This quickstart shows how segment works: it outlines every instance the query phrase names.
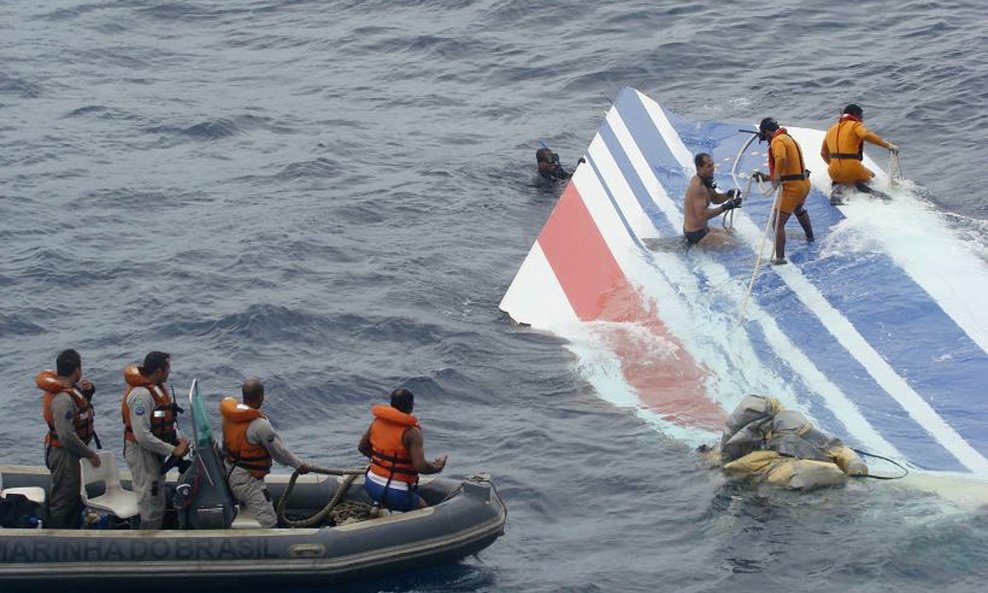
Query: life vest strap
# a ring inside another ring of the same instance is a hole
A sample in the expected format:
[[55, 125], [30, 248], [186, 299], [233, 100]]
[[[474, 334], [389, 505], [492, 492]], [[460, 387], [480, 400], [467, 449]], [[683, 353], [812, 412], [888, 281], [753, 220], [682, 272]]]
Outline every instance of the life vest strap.
[[265, 469], [270, 468], [272, 464], [272, 460], [270, 456], [242, 457], [234, 456], [228, 454], [225, 458], [227, 462], [248, 469]]
[[262, 471], [267, 472], [271, 469], [272, 463], [252, 463], [241, 460], [230, 460], [231, 465], [250, 471]]
[[372, 457], [371, 464], [376, 466], [392, 474], [400, 474], [412, 476], [416, 476], [419, 474], [415, 470], [411, 470], [391, 465], [387, 465], [382, 463]]
[[863, 160], [862, 155], [855, 153], [831, 153], [830, 156], [831, 159], [859, 160]]
[[781, 176], [780, 180], [784, 182], [789, 181], [794, 181], [807, 179], [809, 176], [809, 172], [804, 170], [803, 174], [797, 174], [787, 175]]
[[[225, 449], [225, 461], [231, 465], [231, 472], [234, 467], [239, 467], [251, 473], [256, 477], [261, 478], [270, 471], [273, 464], [273, 461], [270, 455], [264, 455], [244, 457], [234, 454]], [[229, 473], [226, 478], [229, 479]]]
[[412, 460], [409, 458], [399, 457], [396, 455], [388, 455], [379, 451], [372, 449], [372, 455], [380, 458], [385, 461], [393, 463], [412, 464]]

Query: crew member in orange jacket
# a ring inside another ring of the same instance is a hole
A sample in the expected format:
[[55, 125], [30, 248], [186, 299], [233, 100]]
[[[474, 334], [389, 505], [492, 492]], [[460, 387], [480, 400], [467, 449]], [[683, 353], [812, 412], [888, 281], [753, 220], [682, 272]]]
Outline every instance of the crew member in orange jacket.
[[828, 165], [828, 170], [833, 184], [854, 185], [860, 190], [871, 194], [873, 190], [865, 184], [873, 179], [874, 173], [862, 164], [864, 142], [868, 142], [898, 153], [898, 147], [870, 131], [863, 123], [863, 109], [855, 104], [849, 104], [844, 109], [838, 121], [828, 129], [821, 147], [821, 156]]
[[42, 415], [49, 429], [45, 437], [45, 462], [50, 471], [50, 486], [48, 496], [49, 509], [48, 528], [78, 528], [83, 506], [80, 494], [81, 474], [79, 460], [86, 457], [98, 468], [101, 459], [89, 445], [94, 436], [94, 416], [91, 401], [95, 388], [90, 380], [82, 377], [81, 357], [75, 349], [68, 349], [61, 352], [56, 359], [56, 371], [44, 370], [35, 377], [36, 385], [43, 390]]
[[124, 369], [124, 377], [128, 386], [121, 401], [121, 410], [124, 427], [124, 455], [130, 469], [135, 493], [138, 497], [141, 529], [158, 529], [162, 527], [166, 502], [161, 471], [164, 460], [169, 455], [181, 458], [187, 454], [189, 449], [188, 440], [177, 433], [176, 414], [179, 410], [165, 384], [170, 374], [170, 354], [154, 351], [147, 354], [142, 366], [130, 365]]
[[260, 380], [251, 378], [242, 384], [242, 403], [238, 403], [233, 397], [224, 398], [219, 405], [223, 424], [223, 440], [225, 459], [228, 469], [228, 483], [233, 495], [243, 509], [265, 529], [277, 526], [277, 517], [264, 478], [269, 472], [274, 460], [294, 468], [301, 474], [307, 474], [312, 468], [287, 449], [267, 418], [260, 410], [264, 400], [264, 385]]
[[[775, 265], [786, 264], [785, 251], [786, 236], [785, 225], [790, 215], [794, 214], [804, 231], [808, 241], [813, 241], [814, 237], [809, 215], [803, 206], [810, 190], [809, 173], [806, 169], [799, 144], [788, 134], [786, 128], [781, 128], [775, 118], [767, 117], [760, 122], [760, 138], [770, 141], [768, 155], [769, 175], [773, 188], [781, 187], [774, 215], [776, 219], [775, 256], [770, 262]], [[761, 173], [756, 173], [761, 177], [767, 177]]]
[[441, 456], [430, 462], [425, 459], [423, 437], [417, 418], [412, 414], [414, 406], [414, 395], [408, 388], [398, 388], [391, 393], [391, 406], [375, 405], [372, 409], [374, 419], [359, 441], [358, 451], [372, 460], [365, 478], [365, 488], [371, 498], [387, 509], [404, 512], [427, 506], [426, 502], [416, 492], [419, 474], [441, 473], [446, 464], [447, 456]]

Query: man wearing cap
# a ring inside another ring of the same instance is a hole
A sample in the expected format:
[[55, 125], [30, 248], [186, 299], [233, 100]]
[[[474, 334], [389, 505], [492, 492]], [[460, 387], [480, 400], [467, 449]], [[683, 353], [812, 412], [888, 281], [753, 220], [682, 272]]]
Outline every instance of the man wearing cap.
[[814, 237], [808, 212], [803, 207], [807, 196], [810, 190], [809, 173], [806, 169], [799, 145], [773, 117], [766, 117], [759, 123], [760, 139], [769, 141], [768, 161], [769, 176], [757, 172], [757, 176], [770, 179], [774, 188], [779, 188], [774, 224], [776, 229], [775, 246], [775, 255], [770, 262], [774, 265], [786, 264], [785, 251], [786, 236], [785, 225], [789, 217], [794, 214], [804, 231], [808, 241], [813, 241]]
[[874, 176], [873, 172], [862, 164], [863, 156], [863, 146], [865, 141], [885, 148], [898, 154], [898, 146], [881, 138], [863, 125], [863, 109], [855, 104], [849, 104], [844, 109], [838, 121], [828, 129], [821, 148], [821, 156], [828, 165], [828, 171], [834, 185], [854, 185], [860, 192], [873, 193], [872, 189], [866, 185]]

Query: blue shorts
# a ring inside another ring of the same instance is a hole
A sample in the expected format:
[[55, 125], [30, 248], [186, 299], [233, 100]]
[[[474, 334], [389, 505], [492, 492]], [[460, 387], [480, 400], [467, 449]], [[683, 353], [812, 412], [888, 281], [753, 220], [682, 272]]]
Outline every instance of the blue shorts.
[[364, 487], [369, 496], [383, 507], [394, 511], [405, 512], [417, 509], [419, 505], [420, 496], [413, 490], [393, 488], [384, 486], [373, 481], [369, 478], [365, 478]]

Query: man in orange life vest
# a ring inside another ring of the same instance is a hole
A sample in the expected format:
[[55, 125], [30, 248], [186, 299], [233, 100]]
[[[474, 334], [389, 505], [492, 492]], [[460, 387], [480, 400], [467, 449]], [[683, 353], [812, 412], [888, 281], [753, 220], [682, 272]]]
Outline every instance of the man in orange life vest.
[[170, 354], [154, 351], [147, 354], [142, 366], [130, 365], [123, 370], [127, 386], [121, 405], [122, 418], [124, 425], [124, 455], [131, 471], [134, 490], [138, 497], [141, 529], [158, 529], [162, 527], [166, 502], [161, 471], [164, 460], [169, 455], [181, 458], [188, 454], [189, 444], [187, 439], [179, 436], [176, 423], [176, 413], [181, 410], [174, 402], [165, 384], [170, 374]]
[[78, 528], [83, 506], [80, 495], [81, 475], [79, 460], [87, 457], [97, 468], [101, 463], [96, 451], [88, 446], [94, 435], [94, 416], [91, 401], [95, 388], [90, 380], [82, 377], [81, 357], [75, 349], [61, 351], [56, 360], [56, 371], [44, 370], [35, 377], [36, 385], [43, 390], [42, 414], [47, 426], [45, 460], [50, 472], [50, 485], [48, 497], [49, 509], [48, 528]]
[[864, 141], [886, 148], [894, 153], [898, 153], [898, 147], [882, 138], [865, 127], [863, 123], [863, 109], [855, 104], [849, 104], [844, 109], [838, 121], [828, 129], [821, 147], [821, 156], [828, 165], [828, 171], [834, 185], [853, 185], [860, 191], [867, 193], [876, 193], [866, 184], [874, 178], [874, 173], [862, 164]]
[[375, 405], [372, 409], [374, 419], [362, 437], [358, 446], [359, 452], [370, 458], [371, 462], [365, 478], [365, 489], [372, 499], [391, 510], [404, 512], [427, 506], [426, 502], [420, 498], [416, 490], [419, 474], [430, 474], [442, 472], [448, 457], [444, 455], [430, 462], [425, 459], [423, 437], [418, 421], [412, 413], [414, 406], [414, 395], [408, 388], [398, 388], [391, 393], [391, 406]]
[[810, 190], [809, 173], [806, 169], [799, 145], [774, 118], [766, 117], [759, 123], [760, 139], [769, 141], [768, 161], [769, 176], [757, 172], [756, 177], [771, 179], [773, 188], [781, 187], [774, 216], [776, 228], [775, 245], [775, 256], [770, 262], [775, 265], [786, 264], [785, 251], [786, 236], [785, 225], [789, 217], [794, 214], [804, 231], [808, 241], [813, 241], [814, 237], [809, 215], [803, 206]]
[[259, 379], [248, 379], [242, 386], [243, 404], [230, 397], [224, 398], [219, 405], [223, 423], [223, 441], [225, 458], [228, 468], [228, 483], [233, 495], [244, 510], [265, 528], [276, 527], [277, 517], [263, 477], [269, 473], [273, 459], [294, 468], [301, 474], [309, 473], [311, 467], [287, 449], [267, 418], [260, 410], [264, 400], [264, 385]]

